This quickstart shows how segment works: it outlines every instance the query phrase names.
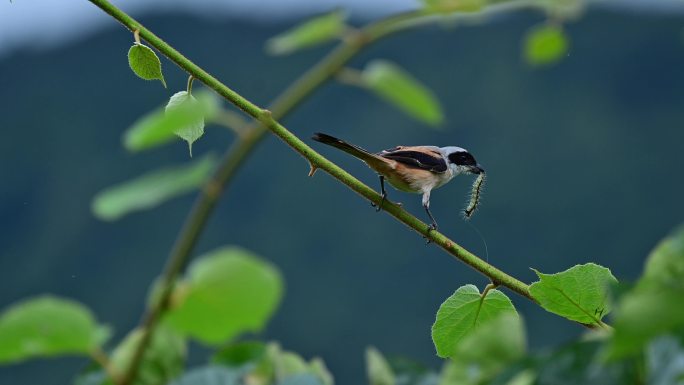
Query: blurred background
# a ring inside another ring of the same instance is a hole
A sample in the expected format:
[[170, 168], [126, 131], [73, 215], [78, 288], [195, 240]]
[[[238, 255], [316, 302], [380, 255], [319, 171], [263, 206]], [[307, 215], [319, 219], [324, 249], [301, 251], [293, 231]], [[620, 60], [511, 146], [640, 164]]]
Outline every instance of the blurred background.
[[[428, 25], [394, 35], [373, 45], [352, 61], [351, 67], [362, 68], [370, 59], [381, 58], [396, 62], [433, 90], [446, 112], [446, 123], [437, 131], [415, 121], [366, 91], [330, 82], [286, 119], [286, 126], [304, 139], [316, 130], [332, 134], [372, 150], [411, 144], [459, 145], [470, 150], [489, 172], [482, 205], [471, 222], [486, 238], [490, 262], [527, 283], [536, 280], [530, 266], [550, 274], [590, 260], [610, 268], [621, 281], [637, 278], [648, 251], [684, 217], [684, 150], [684, 15], [681, 3], [649, 0], [591, 5], [584, 15], [565, 27], [571, 43], [568, 57], [550, 68], [532, 69], [521, 58], [521, 40], [526, 30], [546, 19], [537, 12], [517, 12], [474, 26]], [[129, 69], [125, 56], [133, 36], [88, 2], [20, 1], [0, 5], [0, 181], [0, 308], [35, 294], [52, 293], [82, 301], [115, 330], [114, 343], [139, 322], [149, 284], [158, 275], [194, 197], [192, 193], [151, 211], [132, 214], [116, 222], [99, 222], [90, 212], [91, 197], [103, 188], [169, 164], [188, 161], [187, 145], [180, 141], [159, 149], [134, 155], [121, 147], [121, 134], [135, 120], [185, 87], [186, 75], [162, 58], [168, 89], [139, 80]], [[322, 356], [340, 384], [364, 382], [363, 350], [372, 344], [390, 356], [409, 356], [437, 369], [439, 365], [429, 333], [439, 304], [462, 284], [473, 283], [482, 289], [485, 279], [382, 213], [322, 172], [309, 179], [307, 162], [274, 138], [268, 138], [255, 152], [224, 196], [197, 248], [198, 254], [228, 243], [243, 246], [274, 262], [282, 270], [287, 286], [283, 304], [260, 338], [277, 340], [306, 357]], [[304, 18], [339, 7], [348, 9], [353, 25], [418, 6], [418, 1], [145, 1], [115, 2], [184, 54], [255, 103], [264, 105], [330, 49], [330, 44], [283, 57], [268, 56], [263, 43]], [[460, 218], [473, 179], [461, 177], [432, 194], [431, 208], [444, 232], [477, 254], [485, 257], [485, 246], [476, 231]], [[533, 350], [563, 343], [584, 330], [508, 292], [525, 319]], [[81, 359], [40, 360], [0, 368], [0, 383], [65, 384], [87, 363]], [[314, 142], [313, 147], [373, 187], [378, 178], [358, 160]], [[234, 138], [224, 128], [208, 127], [206, 135], [194, 144], [193, 154], [220, 153]], [[389, 196], [423, 219], [420, 197], [389, 190]], [[205, 351], [193, 346], [193, 361], [204, 362]]]

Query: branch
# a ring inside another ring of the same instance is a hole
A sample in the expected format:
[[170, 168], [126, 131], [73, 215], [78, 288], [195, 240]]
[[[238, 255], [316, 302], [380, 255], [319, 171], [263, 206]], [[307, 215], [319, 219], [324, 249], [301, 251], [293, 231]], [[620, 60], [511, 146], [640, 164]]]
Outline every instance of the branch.
[[[162, 314], [166, 311], [174, 282], [187, 263], [193, 248], [225, 186], [256, 146], [265, 136], [269, 129], [305, 157], [313, 167], [323, 169], [369, 200], [378, 203], [380, 198], [378, 194], [307, 146], [276, 121], [290, 112], [323, 83], [333, 76], [366, 45], [392, 33], [432, 21], [437, 17], [421, 11], [408, 12], [383, 19], [349, 35], [339, 46], [285, 90], [270, 106], [271, 113], [251, 103], [194, 64], [135, 20], [105, 0], [89, 0], [153, 46], [193, 77], [198, 79], [254, 118], [255, 123], [246, 128], [235, 143], [229, 147], [212, 178], [207, 182], [195, 202], [171, 251], [161, 278], [162, 291], [158, 302], [150, 305], [141, 325], [143, 333], [130, 364], [121, 381], [123, 385], [130, 384], [135, 377], [143, 355]], [[396, 205], [386, 201], [384, 207], [389, 213], [418, 232], [430, 238], [452, 255], [489, 277], [494, 283], [503, 285], [531, 300], [527, 285], [486, 263], [444, 236], [434, 231], [428, 233], [426, 225]], [[516, 9], [521, 9], [537, 5], [531, 0], [522, 0], [498, 4], [490, 7], [479, 13], [457, 14], [445, 18], [456, 20], [473, 20]]]
[[100, 367], [104, 370], [115, 385], [121, 385], [123, 380], [120, 375], [116, 369], [111, 363], [106, 353], [98, 347], [97, 347], [90, 352], [91, 358], [100, 365]]

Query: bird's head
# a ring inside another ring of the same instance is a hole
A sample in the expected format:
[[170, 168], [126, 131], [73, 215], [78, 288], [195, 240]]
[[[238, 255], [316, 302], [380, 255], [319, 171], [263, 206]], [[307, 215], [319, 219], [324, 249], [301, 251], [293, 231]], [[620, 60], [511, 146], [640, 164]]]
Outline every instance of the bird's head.
[[479, 174], [484, 173], [484, 169], [477, 162], [473, 156], [466, 150], [459, 147], [452, 146], [440, 148], [448, 162], [450, 168], [454, 169], [458, 174], [462, 173]]

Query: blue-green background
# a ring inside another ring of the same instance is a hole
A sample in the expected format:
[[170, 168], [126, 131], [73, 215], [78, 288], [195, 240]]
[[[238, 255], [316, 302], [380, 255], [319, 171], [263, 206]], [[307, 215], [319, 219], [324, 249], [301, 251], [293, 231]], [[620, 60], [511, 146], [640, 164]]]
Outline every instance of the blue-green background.
[[[529, 27], [544, 20], [536, 13], [522, 13], [477, 27], [429, 26], [399, 34], [372, 46], [351, 63], [358, 69], [373, 57], [394, 60], [435, 91], [448, 117], [442, 131], [433, 131], [363, 91], [329, 82], [283, 122], [303, 139], [316, 130], [334, 134], [373, 150], [408, 144], [458, 145], [469, 149], [489, 172], [482, 207], [472, 221], [487, 241], [490, 262], [528, 283], [536, 279], [529, 267], [552, 273], [590, 260], [608, 267], [622, 281], [636, 278], [651, 247], [684, 218], [684, 150], [684, 53], [683, 16], [593, 10], [566, 28], [572, 43], [568, 56], [557, 66], [536, 70], [525, 65], [520, 56], [521, 38]], [[48, 292], [77, 299], [92, 308], [99, 320], [115, 328], [115, 342], [138, 323], [150, 282], [157, 276], [194, 196], [188, 196], [113, 223], [98, 222], [89, 211], [91, 197], [102, 188], [165, 165], [187, 162], [187, 146], [182, 142], [134, 156], [120, 146], [123, 129], [186, 85], [186, 75], [163, 59], [169, 89], [137, 79], [128, 68], [125, 55], [133, 37], [112, 21], [108, 30], [48, 52], [19, 51], [0, 60], [0, 308], [30, 296]], [[373, 344], [387, 354], [414, 357], [435, 368], [439, 366], [429, 334], [438, 305], [458, 287], [469, 282], [484, 287], [486, 280], [383, 213], [376, 214], [366, 202], [322, 172], [309, 179], [307, 163], [275, 138], [268, 138], [255, 152], [224, 196], [197, 248], [197, 254], [228, 243], [248, 248], [279, 265], [287, 282], [286, 295], [279, 311], [259, 338], [276, 340], [307, 357], [322, 356], [340, 384], [363, 383], [363, 348]], [[142, 20], [145, 24], [201, 66], [254, 102], [264, 105], [330, 48], [318, 48], [286, 57], [268, 57], [263, 51], [264, 40], [291, 25], [170, 15]], [[486, 255], [482, 240], [460, 217], [472, 178], [461, 177], [432, 194], [432, 209], [444, 232], [481, 256]], [[81, 358], [41, 360], [0, 368], [0, 383], [65, 384], [87, 363]], [[509, 293], [526, 321], [530, 345], [536, 349], [558, 344], [582, 333], [583, 329]], [[362, 163], [314, 142], [314, 147], [373, 187], [378, 180]], [[193, 153], [220, 152], [234, 140], [229, 131], [214, 126], [195, 145]], [[423, 218], [419, 197], [389, 190], [390, 197], [403, 202], [407, 209]], [[203, 362], [205, 352], [193, 347], [194, 362]]]

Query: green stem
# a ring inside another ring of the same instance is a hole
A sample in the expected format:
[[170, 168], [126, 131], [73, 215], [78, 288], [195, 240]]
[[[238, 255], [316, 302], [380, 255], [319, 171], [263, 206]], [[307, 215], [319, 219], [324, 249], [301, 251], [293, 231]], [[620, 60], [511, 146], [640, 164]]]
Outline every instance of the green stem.
[[188, 79], [187, 84], [186, 90], [188, 94], [190, 94], [192, 93], [192, 89], [194, 78], [191, 74]]
[[496, 287], [499, 285], [493, 283], [489, 283], [485, 288], [481, 294], [481, 302], [484, 300], [489, 292], [490, 291], [497, 288]]

